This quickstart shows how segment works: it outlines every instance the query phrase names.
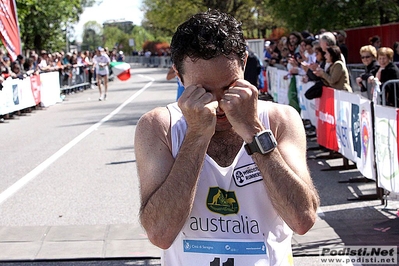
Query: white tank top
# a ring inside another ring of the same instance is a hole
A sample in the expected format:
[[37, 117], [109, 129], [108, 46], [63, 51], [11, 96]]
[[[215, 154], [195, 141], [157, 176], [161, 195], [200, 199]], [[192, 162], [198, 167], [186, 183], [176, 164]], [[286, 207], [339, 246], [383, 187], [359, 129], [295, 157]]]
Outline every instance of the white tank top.
[[[203, 167], [199, 180], [193, 208], [184, 226], [169, 249], [162, 251], [162, 266], [240, 266], [293, 265], [291, 245], [292, 231], [275, 211], [267, 194], [263, 180], [258, 168], [242, 146], [232, 164], [227, 167], [220, 167], [210, 156], [206, 155]], [[187, 125], [176, 102], [167, 106], [171, 116], [172, 155], [176, 158], [186, 132]], [[266, 129], [270, 128], [268, 116], [266, 110], [266, 102], [258, 101], [259, 116]]]

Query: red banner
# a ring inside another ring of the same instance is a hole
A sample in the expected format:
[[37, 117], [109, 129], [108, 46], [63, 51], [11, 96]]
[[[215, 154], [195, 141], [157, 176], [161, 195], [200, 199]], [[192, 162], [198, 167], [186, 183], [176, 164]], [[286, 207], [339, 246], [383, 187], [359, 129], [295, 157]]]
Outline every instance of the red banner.
[[36, 74], [38, 75], [32, 75], [30, 76], [31, 86], [32, 93], [34, 98], [35, 102], [36, 105], [40, 103], [41, 99], [41, 92], [40, 87], [41, 89], [40, 75]]
[[323, 87], [323, 91], [322, 96], [319, 100], [319, 104], [317, 114], [317, 118], [318, 122], [317, 127], [317, 142], [324, 147], [334, 151], [338, 151], [338, 144], [337, 139], [335, 118], [334, 103], [334, 89], [326, 87]]
[[0, 36], [3, 43], [7, 50], [12, 61], [16, 60], [18, 55], [22, 52], [21, 48], [21, 44], [19, 28], [15, 0], [0, 0]]

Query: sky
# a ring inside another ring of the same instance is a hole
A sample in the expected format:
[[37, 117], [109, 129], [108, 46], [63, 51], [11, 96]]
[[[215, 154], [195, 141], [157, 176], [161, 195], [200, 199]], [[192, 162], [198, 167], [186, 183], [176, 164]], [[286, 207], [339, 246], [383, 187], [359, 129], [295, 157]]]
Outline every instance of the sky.
[[140, 9], [141, 4], [141, 0], [103, 0], [100, 5], [96, 4], [95, 3], [93, 7], [85, 8], [84, 12], [81, 14], [79, 23], [74, 25], [75, 33], [75, 37], [76, 41], [81, 42], [84, 24], [89, 21], [97, 21], [100, 25], [107, 20], [113, 20], [111, 19], [119, 20], [123, 19], [132, 21], [136, 25], [140, 25], [143, 18], [143, 13]]

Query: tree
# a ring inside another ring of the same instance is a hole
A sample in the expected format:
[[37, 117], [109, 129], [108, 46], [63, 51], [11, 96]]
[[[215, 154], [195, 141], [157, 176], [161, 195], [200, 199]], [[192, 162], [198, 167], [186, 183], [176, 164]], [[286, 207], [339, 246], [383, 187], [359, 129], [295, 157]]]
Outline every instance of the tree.
[[48, 50], [60, 50], [65, 47], [68, 25], [78, 21], [80, 13], [81, 15], [84, 8], [94, 4], [96, 0], [21, 0], [17, 0], [17, 5], [18, 17], [22, 42], [24, 46], [24, 49], [37, 50], [45, 49]]
[[172, 36], [175, 31], [177, 26], [194, 14], [201, 11], [205, 11], [209, 9], [217, 9], [223, 12], [230, 14], [243, 23], [243, 29], [247, 38], [265, 38], [267, 31], [278, 25], [278, 21], [275, 20], [270, 16], [271, 12], [266, 0], [227, 0], [223, 1], [211, 0], [169, 0], [165, 1], [153, 0], [143, 0], [143, 8], [145, 15], [143, 26], [157, 37], [162, 35], [165, 36]]
[[89, 50], [93, 51], [94, 50], [99, 46], [103, 46], [103, 41], [102, 37], [103, 33], [103, 29], [101, 25], [95, 21], [89, 21], [84, 24], [84, 26], [82, 35], [82, 39], [81, 50]]
[[353, 1], [342, 0], [269, 0], [270, 6], [274, 12], [274, 15], [278, 18], [285, 21], [288, 28], [292, 30], [307, 30], [314, 32], [322, 28], [330, 30], [343, 29], [355, 27], [377, 25], [399, 21], [399, 3], [395, 0], [387, 0], [383, 1], [377, 0], [351, 0]]

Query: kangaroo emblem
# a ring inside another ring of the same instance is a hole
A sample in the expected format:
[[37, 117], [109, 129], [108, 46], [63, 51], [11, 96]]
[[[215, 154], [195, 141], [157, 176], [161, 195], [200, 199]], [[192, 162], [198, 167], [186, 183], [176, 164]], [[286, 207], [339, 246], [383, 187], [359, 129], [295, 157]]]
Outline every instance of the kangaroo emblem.
[[213, 196], [212, 204], [215, 205], [219, 204], [217, 203], [219, 198], [221, 195], [221, 190], [219, 189], [217, 193]]
[[218, 187], [210, 187], [209, 190], [206, 202], [207, 208], [211, 211], [220, 214], [225, 215], [234, 214], [238, 213], [239, 209], [239, 206], [237, 198], [234, 191], [227, 191]]

